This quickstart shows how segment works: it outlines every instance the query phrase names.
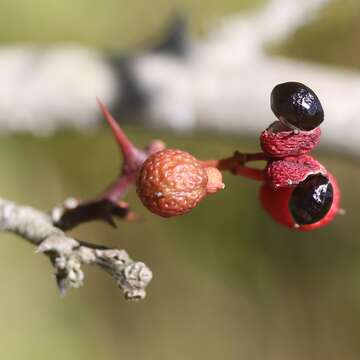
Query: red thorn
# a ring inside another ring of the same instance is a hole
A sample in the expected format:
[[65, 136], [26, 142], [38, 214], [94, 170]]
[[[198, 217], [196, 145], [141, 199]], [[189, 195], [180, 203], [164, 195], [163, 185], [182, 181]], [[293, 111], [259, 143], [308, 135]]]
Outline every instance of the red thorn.
[[96, 98], [96, 99], [103, 114], [109, 125], [122, 152], [125, 158], [133, 152], [134, 146], [130, 140], [128, 138], [117, 122], [113, 117], [104, 103], [98, 98]]
[[117, 226], [115, 222], [111, 215], [107, 215], [104, 217], [104, 221], [114, 228], [115, 228], [116, 230]]

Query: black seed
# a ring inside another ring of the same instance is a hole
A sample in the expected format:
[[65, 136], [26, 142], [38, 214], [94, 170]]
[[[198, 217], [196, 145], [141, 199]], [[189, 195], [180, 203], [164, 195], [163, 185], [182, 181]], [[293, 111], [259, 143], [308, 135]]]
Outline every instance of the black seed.
[[331, 207], [333, 200], [333, 188], [328, 178], [320, 174], [309, 176], [302, 182], [297, 185], [291, 196], [289, 204], [289, 208], [295, 222], [300, 225], [312, 224], [322, 219], [328, 212]]
[[320, 125], [324, 119], [324, 112], [321, 104], [315, 93], [308, 87], [303, 84], [296, 82], [286, 82], [275, 86], [271, 94], [271, 108], [276, 117], [283, 121], [300, 130], [309, 131]]

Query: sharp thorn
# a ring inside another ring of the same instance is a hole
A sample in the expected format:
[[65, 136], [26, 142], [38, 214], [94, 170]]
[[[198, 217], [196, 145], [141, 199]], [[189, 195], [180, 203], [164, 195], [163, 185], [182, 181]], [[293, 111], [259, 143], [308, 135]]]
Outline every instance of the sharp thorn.
[[102, 113], [109, 125], [122, 152], [124, 156], [124, 157], [133, 151], [134, 147], [133, 145], [124, 132], [118, 123], [111, 114], [105, 104], [98, 98], [96, 98]]
[[116, 229], [117, 227], [117, 226], [114, 220], [113, 221], [113, 217], [109, 214], [106, 214], [104, 218], [105, 222], [106, 222], [111, 226]]

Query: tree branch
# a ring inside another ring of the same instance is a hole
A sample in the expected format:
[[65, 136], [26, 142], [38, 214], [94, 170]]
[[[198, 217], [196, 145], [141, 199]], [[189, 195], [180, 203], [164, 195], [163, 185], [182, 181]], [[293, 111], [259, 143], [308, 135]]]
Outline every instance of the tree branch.
[[83, 286], [84, 274], [80, 266], [84, 264], [96, 265], [111, 275], [115, 280], [127, 299], [143, 299], [146, 294], [145, 290], [152, 278], [152, 272], [144, 263], [135, 261], [131, 259], [125, 250], [111, 249], [101, 246], [77, 240], [68, 236], [60, 229], [53, 225], [52, 220], [50, 216], [33, 208], [26, 206], [22, 206], [2, 198], [0, 198], [0, 231], [6, 231], [14, 233], [22, 237], [37, 247], [37, 252], [43, 253], [48, 255], [55, 269], [55, 275], [60, 292], [64, 294], [69, 287], [78, 287]]

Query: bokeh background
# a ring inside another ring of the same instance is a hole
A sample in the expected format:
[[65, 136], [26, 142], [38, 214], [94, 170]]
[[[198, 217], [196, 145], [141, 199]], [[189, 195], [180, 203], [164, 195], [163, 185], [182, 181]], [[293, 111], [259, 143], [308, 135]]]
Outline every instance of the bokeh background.
[[[226, 190], [205, 201], [190, 214], [176, 219], [165, 220], [148, 213], [139, 203], [133, 191], [126, 198], [144, 218], [140, 223], [119, 223], [117, 231], [101, 223], [86, 224], [73, 231], [73, 236], [111, 246], [126, 248], [133, 258], [144, 260], [152, 269], [154, 276], [145, 301], [128, 303], [108, 276], [92, 268], [87, 269], [84, 289], [71, 291], [64, 299], [60, 297], [50, 274], [51, 268], [46, 257], [34, 254], [34, 248], [12, 235], [1, 234], [0, 313], [0, 359], [102, 359], [106, 358], [189, 359], [287, 359], [360, 359], [360, 257], [359, 234], [360, 166], [357, 158], [329, 146], [322, 146], [314, 153], [337, 176], [343, 192], [342, 206], [347, 210], [346, 216], [337, 218], [329, 227], [310, 233], [298, 233], [278, 226], [262, 210], [258, 201], [258, 183], [225, 175]], [[132, 48], [147, 40], [149, 33], [156, 33], [174, 10], [180, 7], [187, 12], [193, 37], [200, 37], [209, 22], [262, 5], [265, 1], [236, 0], [182, 1], [155, 0], [151, 2], [103, 0], [56, 1], [42, 0], [0, 0], [1, 43], [49, 43], [71, 41], [109, 51], [121, 51]], [[99, 192], [118, 172], [120, 164], [115, 143], [108, 129], [101, 127], [86, 134], [73, 130], [59, 130], [53, 136], [40, 138], [24, 133], [0, 135], [0, 162], [2, 166], [0, 185], [2, 196], [46, 210], [70, 196], [88, 197]], [[360, 3], [355, 0], [334, 0], [325, 6], [318, 17], [310, 21], [282, 44], [268, 51], [291, 57], [350, 67], [360, 67]], [[169, 146], [183, 148], [202, 158], [227, 156], [235, 150], [258, 151], [257, 136], [230, 136], [204, 132], [181, 134], [129, 125], [125, 128], [132, 140], [143, 146], [152, 138], [164, 138]]]

